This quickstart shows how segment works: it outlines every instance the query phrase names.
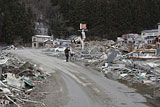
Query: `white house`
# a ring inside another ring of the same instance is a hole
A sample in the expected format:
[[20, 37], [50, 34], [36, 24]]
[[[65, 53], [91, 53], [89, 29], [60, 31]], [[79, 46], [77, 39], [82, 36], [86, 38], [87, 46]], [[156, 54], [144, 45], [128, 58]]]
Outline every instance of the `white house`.
[[34, 35], [36, 36], [32, 36], [32, 48], [40, 48], [44, 47], [45, 43], [45, 41], [50, 40], [53, 38], [51, 36], [43, 35]]
[[156, 39], [158, 36], [158, 29], [154, 29], [150, 30], [143, 30], [141, 33], [141, 35], [144, 40], [146, 44], [154, 44]]

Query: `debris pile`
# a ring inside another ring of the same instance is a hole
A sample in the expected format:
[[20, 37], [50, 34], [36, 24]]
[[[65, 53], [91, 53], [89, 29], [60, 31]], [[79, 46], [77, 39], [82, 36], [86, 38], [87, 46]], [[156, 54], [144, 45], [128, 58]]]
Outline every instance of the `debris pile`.
[[[73, 55], [70, 55], [70, 61], [77, 63], [79, 62], [85, 64], [83, 65], [89, 66], [87, 65], [92, 66], [99, 65], [99, 63], [104, 62], [102, 61], [106, 60], [107, 56], [105, 53], [105, 47], [103, 46], [96, 46], [92, 47], [89, 47], [84, 50], [83, 50], [76, 48], [73, 49], [73, 47], [70, 52]], [[64, 52], [55, 52], [51, 50], [53, 49], [46, 49], [42, 51], [44, 52], [43, 53], [49, 56], [61, 58], [59, 59], [65, 59], [65, 57]]]
[[103, 54], [103, 52], [99, 52], [94, 50], [93, 48], [93, 50], [89, 49], [88, 50], [78, 51], [78, 53], [75, 53], [78, 55], [75, 55], [76, 59], [76, 61], [81, 62], [85, 63], [83, 64], [87, 66], [87, 65], [91, 65], [89, 66], [93, 65], [93, 66], [102, 61], [103, 59], [104, 58], [100, 58]]
[[[108, 60], [108, 62], [105, 62], [102, 67], [101, 69], [105, 76], [110, 79], [115, 80], [122, 80], [127, 81], [130, 85], [139, 84], [143, 84], [148, 86], [152, 88], [153, 88], [154, 92], [153, 91], [154, 97], [156, 94], [156, 97], [160, 97], [160, 84], [159, 86], [160, 80], [160, 71], [159, 73], [160, 67], [159, 69], [160, 62], [158, 61], [153, 62], [152, 60], [150, 61], [134, 61], [129, 59], [121, 58], [117, 58], [118, 60], [111, 60], [113, 61]], [[113, 57], [114, 56], [109, 55], [108, 57], [109, 59], [113, 59]], [[111, 56], [112, 58], [110, 58]]]
[[1, 53], [0, 56], [0, 106], [5, 106], [9, 105], [12, 106], [16, 106], [20, 107], [27, 102], [34, 103], [38, 103], [44, 105], [43, 103], [35, 101], [32, 101], [29, 97], [31, 92], [37, 84], [39, 84], [43, 82], [41, 81], [45, 79], [47, 75], [40, 70], [36, 65], [29, 62], [25, 62], [16, 57], [9, 53]]
[[[155, 81], [153, 80], [159, 81], [160, 74], [157, 72], [156, 72], [154, 68], [150, 66], [145, 62], [145, 64], [142, 60], [141, 62], [139, 61], [135, 61], [123, 58], [121, 55], [117, 55], [121, 52], [118, 53], [118, 51], [112, 51], [112, 52], [109, 56], [108, 54], [107, 62], [104, 63], [102, 67], [102, 72], [104, 72], [105, 76], [106, 76], [113, 79], [124, 79], [134, 83], [134, 82], [149, 83], [150, 80], [150, 83], [154, 83]], [[150, 63], [152, 62], [147, 62]]]
[[[70, 61], [77, 63], [79, 63], [79, 62], [84, 65], [87, 66], [91, 66], [95, 67], [96, 66], [98, 68], [102, 66], [102, 63], [106, 61], [107, 57], [106, 50], [107, 42], [104, 42], [97, 41], [93, 42], [88, 42], [88, 46], [83, 50], [80, 49], [82, 48], [74, 47], [76, 48], [71, 48], [71, 49], [70, 53], [73, 55], [70, 55]], [[65, 57], [64, 52], [54, 52], [54, 49], [50, 48], [48, 49], [44, 49], [42, 52], [45, 54], [49, 56], [61, 58], [59, 59], [65, 59]]]

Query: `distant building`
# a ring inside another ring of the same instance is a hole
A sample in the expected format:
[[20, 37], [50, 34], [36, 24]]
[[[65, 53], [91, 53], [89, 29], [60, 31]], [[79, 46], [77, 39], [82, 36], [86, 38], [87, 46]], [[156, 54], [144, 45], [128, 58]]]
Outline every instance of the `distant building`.
[[142, 38], [139, 34], [129, 33], [131, 34], [124, 34], [120, 37], [117, 37], [117, 42], [119, 46], [120, 47], [124, 49], [128, 49], [127, 48], [132, 50], [133, 49], [141, 48], [143, 46], [144, 42]]
[[156, 47], [159, 48], [160, 48], [160, 35], [159, 35], [156, 42]]
[[155, 44], [156, 43], [156, 39], [158, 36], [158, 29], [153, 29], [151, 30], [143, 30], [141, 33], [141, 35], [145, 42], [145, 44]]
[[52, 40], [52, 37], [51, 36], [43, 35], [34, 35], [36, 36], [32, 36], [32, 48], [43, 48], [45, 46], [45, 42], [49, 40]]
[[160, 48], [160, 23], [158, 23], [158, 36], [156, 44], [157, 49], [158, 48]]
[[134, 34], [130, 33], [131, 34], [124, 34], [122, 35], [122, 39], [123, 39], [125, 43], [130, 43], [134, 44], [136, 40], [140, 37], [138, 34]]

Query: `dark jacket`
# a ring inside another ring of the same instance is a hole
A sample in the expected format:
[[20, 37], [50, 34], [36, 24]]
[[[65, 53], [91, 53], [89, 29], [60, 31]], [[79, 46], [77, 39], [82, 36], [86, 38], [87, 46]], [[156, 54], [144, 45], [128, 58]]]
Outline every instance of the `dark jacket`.
[[66, 53], [64, 54], [69, 54], [70, 49], [68, 48], [66, 48], [64, 52]]

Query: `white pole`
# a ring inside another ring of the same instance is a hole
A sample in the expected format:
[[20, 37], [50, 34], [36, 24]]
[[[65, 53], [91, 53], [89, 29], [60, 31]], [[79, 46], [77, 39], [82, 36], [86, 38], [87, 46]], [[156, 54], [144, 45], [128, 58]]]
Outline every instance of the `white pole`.
[[84, 41], [82, 39], [82, 50], [84, 50]]
[[84, 30], [83, 28], [81, 34], [82, 32], [82, 43], [81, 41], [82, 45], [82, 50], [84, 50], [84, 41], [86, 37], [85, 34]]

